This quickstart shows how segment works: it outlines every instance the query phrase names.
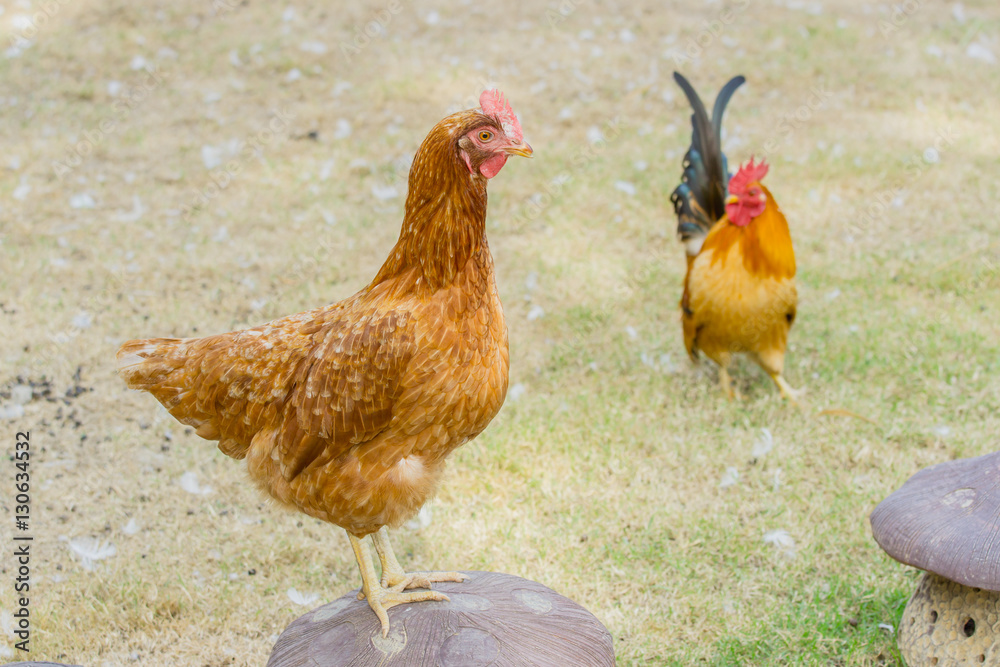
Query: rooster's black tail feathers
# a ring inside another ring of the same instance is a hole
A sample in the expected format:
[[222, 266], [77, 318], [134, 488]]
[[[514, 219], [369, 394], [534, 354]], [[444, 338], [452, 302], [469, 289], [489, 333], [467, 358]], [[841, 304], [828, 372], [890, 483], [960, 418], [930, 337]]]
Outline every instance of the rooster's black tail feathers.
[[670, 196], [678, 218], [677, 235], [686, 246], [689, 255], [696, 255], [706, 234], [714, 224], [724, 213], [728, 182], [730, 177], [725, 156], [721, 149], [721, 123], [725, 108], [736, 89], [745, 82], [744, 76], [736, 76], [723, 87], [717, 97], [710, 118], [697, 92], [683, 76], [676, 72], [673, 76], [684, 92], [693, 110], [692, 119], [692, 139], [690, 148], [684, 156], [682, 182]]

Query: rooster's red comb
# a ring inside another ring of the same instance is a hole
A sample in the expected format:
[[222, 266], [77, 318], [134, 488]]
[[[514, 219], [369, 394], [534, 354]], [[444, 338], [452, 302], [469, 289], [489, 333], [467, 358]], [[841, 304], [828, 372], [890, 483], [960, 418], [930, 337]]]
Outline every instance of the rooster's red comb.
[[735, 175], [730, 179], [729, 188], [730, 193], [737, 193], [744, 190], [753, 182], [759, 182], [767, 175], [770, 166], [763, 159], [755, 165], [752, 156], [750, 160], [746, 165], [742, 165]]
[[505, 134], [519, 143], [523, 138], [521, 127], [518, 120], [503, 93], [496, 89], [492, 89], [482, 92], [479, 101], [482, 112], [498, 121]]

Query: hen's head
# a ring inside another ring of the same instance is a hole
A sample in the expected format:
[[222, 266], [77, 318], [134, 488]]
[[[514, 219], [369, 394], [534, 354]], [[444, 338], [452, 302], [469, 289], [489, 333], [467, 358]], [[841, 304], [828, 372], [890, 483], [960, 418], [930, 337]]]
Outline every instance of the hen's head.
[[461, 113], [463, 120], [458, 131], [457, 144], [458, 155], [472, 175], [479, 174], [488, 179], [494, 177], [504, 165], [509, 155], [532, 156], [532, 149], [524, 140], [519, 122], [501, 91], [494, 89], [484, 91], [480, 97], [480, 109]]
[[741, 227], [748, 225], [753, 219], [762, 213], [766, 205], [767, 197], [760, 182], [768, 172], [769, 166], [762, 160], [755, 165], [752, 157], [749, 163], [742, 166], [732, 178], [729, 183], [729, 195], [726, 201], [725, 209], [729, 220], [732, 224]]

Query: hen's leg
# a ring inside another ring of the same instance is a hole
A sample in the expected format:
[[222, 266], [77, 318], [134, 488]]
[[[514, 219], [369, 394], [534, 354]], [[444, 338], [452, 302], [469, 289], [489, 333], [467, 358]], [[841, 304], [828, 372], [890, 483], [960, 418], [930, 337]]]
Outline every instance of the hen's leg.
[[432, 600], [450, 600], [444, 593], [429, 590], [404, 593], [397, 590], [384, 588], [379, 582], [367, 543], [352, 534], [348, 533], [360, 569], [363, 582], [362, 593], [377, 616], [381, 624], [383, 637], [387, 637], [389, 629], [387, 610], [400, 604]]
[[382, 586], [394, 591], [399, 591], [411, 588], [430, 588], [432, 582], [441, 582], [445, 581], [460, 582], [464, 581], [467, 576], [457, 572], [422, 572], [406, 573], [400, 565], [395, 556], [389, 540], [387, 529], [383, 527], [371, 536], [382, 566]]

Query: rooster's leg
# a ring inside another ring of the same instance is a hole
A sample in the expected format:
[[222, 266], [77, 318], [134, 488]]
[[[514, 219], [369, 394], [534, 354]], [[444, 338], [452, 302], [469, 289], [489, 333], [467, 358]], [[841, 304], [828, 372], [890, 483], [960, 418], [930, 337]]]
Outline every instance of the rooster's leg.
[[719, 380], [720, 386], [727, 396], [729, 400], [737, 399], [738, 400], [742, 400], [742, 396], [738, 390], [734, 388], [731, 378], [728, 372], [728, 368], [723, 365], [719, 365]]
[[362, 593], [381, 623], [383, 637], [387, 637], [389, 629], [387, 610], [398, 605], [407, 603], [432, 600], [441, 601], [449, 601], [448, 597], [442, 593], [429, 590], [406, 593], [396, 590], [384, 588], [379, 582], [368, 545], [363, 539], [348, 533], [360, 569], [363, 582]]
[[770, 374], [780, 392], [781, 397], [788, 400], [792, 403], [798, 405], [796, 400], [798, 397], [800, 392], [791, 387], [781, 375], [780, 373]]
[[781, 393], [781, 397], [788, 400], [792, 405], [796, 405], [800, 404], [796, 400], [799, 396], [799, 391], [796, 389], [792, 389], [791, 385], [785, 382], [785, 378], [781, 377], [781, 373], [771, 373], [771, 379], [774, 380], [774, 384], [778, 385], [778, 389]]
[[399, 591], [411, 588], [430, 588], [432, 582], [441, 582], [445, 581], [460, 582], [466, 580], [467, 576], [457, 572], [422, 572], [406, 573], [400, 565], [395, 556], [389, 540], [387, 529], [383, 527], [371, 536], [382, 566], [382, 586], [390, 590]]

